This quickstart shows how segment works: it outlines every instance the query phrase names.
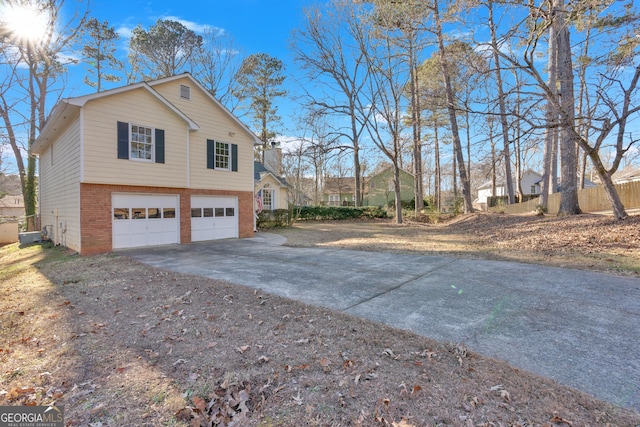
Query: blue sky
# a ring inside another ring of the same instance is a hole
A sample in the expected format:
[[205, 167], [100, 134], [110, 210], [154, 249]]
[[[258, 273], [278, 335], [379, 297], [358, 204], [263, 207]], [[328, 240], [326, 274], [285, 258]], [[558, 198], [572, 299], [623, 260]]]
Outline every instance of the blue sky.
[[[287, 66], [288, 72], [293, 64], [289, 48], [291, 30], [300, 26], [303, 6], [312, 4], [312, 0], [235, 0], [187, 1], [179, 2], [168, 0], [151, 1], [147, 0], [120, 0], [108, 1], [98, 0], [90, 6], [90, 16], [102, 21], [106, 20], [122, 35], [120, 43], [123, 48], [128, 42], [127, 33], [138, 25], [147, 29], [159, 19], [167, 19], [178, 20], [197, 33], [207, 26], [223, 30], [232, 36], [235, 47], [240, 48], [245, 55], [264, 52], [282, 60]], [[91, 88], [81, 84], [70, 88], [73, 92], [90, 92]], [[84, 70], [79, 66], [77, 72], [83, 74]], [[77, 70], [70, 70], [74, 75]]]
[[[317, 2], [313, 0], [244, 0], [226, 1], [220, 0], [179, 2], [168, 0], [116, 0], [110, 1], [98, 0], [91, 4], [89, 15], [102, 22], [106, 20], [121, 36], [118, 55], [121, 60], [125, 61], [130, 32], [139, 25], [148, 30], [159, 19], [169, 19], [178, 21], [197, 33], [201, 33], [208, 26], [225, 32], [233, 41], [234, 48], [239, 49], [242, 58], [254, 53], [266, 53], [283, 61], [286, 75], [295, 74], [295, 66], [290, 48], [292, 30], [301, 25], [303, 8]], [[95, 91], [81, 80], [86, 73], [86, 63], [68, 68], [69, 77], [63, 97], [78, 96]], [[278, 102], [279, 112], [283, 120], [283, 134], [289, 134], [295, 126], [291, 119], [296, 106], [288, 99], [280, 99]], [[125, 81], [113, 83], [105, 83], [106, 88], [121, 86]], [[285, 84], [288, 90], [292, 90], [292, 77], [287, 77]], [[66, 2], [70, 14], [77, 3]], [[248, 125], [248, 118], [241, 118]]]

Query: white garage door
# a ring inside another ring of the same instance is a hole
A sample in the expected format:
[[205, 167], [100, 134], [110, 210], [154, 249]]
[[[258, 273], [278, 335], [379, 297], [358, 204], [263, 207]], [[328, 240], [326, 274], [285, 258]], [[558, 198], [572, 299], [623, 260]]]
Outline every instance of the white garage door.
[[113, 249], [159, 245], [179, 243], [179, 195], [121, 194], [112, 194], [112, 231]]
[[191, 241], [203, 241], [228, 238], [238, 238], [238, 227], [237, 198], [233, 197], [209, 196], [192, 196], [191, 201]]

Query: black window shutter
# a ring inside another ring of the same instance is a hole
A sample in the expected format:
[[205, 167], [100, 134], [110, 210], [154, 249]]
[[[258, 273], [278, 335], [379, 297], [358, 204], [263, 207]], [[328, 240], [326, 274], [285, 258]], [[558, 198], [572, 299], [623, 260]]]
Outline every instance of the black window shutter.
[[117, 121], [117, 159], [129, 159], [129, 124], [125, 122], [121, 122]]
[[231, 144], [231, 157], [232, 171], [237, 172], [238, 170], [238, 163], [237, 158], [238, 148], [237, 144]]
[[155, 129], [155, 163], [165, 163], [165, 134], [164, 130], [160, 129]]
[[207, 140], [207, 168], [210, 169], [214, 169], [215, 167], [214, 157], [215, 155], [215, 142], [212, 140]]

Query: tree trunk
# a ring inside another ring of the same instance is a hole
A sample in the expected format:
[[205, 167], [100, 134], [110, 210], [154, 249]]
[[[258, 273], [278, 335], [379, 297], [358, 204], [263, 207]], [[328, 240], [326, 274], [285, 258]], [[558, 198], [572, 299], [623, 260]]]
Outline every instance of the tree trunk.
[[463, 155], [456, 114], [456, 102], [450, 76], [445, 53], [441, 19], [439, 13], [438, 0], [435, 0], [433, 9], [440, 60], [445, 86], [454, 149], [461, 182], [464, 204], [464, 213], [468, 213], [473, 212], [469, 178], [467, 173]]
[[393, 181], [394, 185], [395, 199], [396, 224], [403, 224], [401, 195], [400, 176], [398, 164], [394, 164], [394, 176]]
[[577, 158], [576, 154], [577, 142], [575, 127], [575, 103], [573, 83], [574, 83], [570, 41], [570, 35], [564, 21], [564, 11], [557, 14], [561, 30], [558, 39], [558, 78], [560, 85], [560, 95], [562, 124], [560, 136], [561, 173], [562, 189], [559, 215], [575, 215], [581, 213], [578, 199], [577, 176]]
[[621, 220], [627, 218], [628, 216], [611, 178], [611, 174], [607, 172], [598, 154], [594, 149], [588, 154], [594, 166], [604, 188], [607, 199], [611, 204], [613, 213], [616, 219]]
[[493, 55], [495, 66], [495, 74], [498, 96], [501, 128], [503, 137], [503, 149], [505, 165], [505, 182], [509, 203], [512, 204], [515, 202], [513, 180], [511, 168], [511, 159], [509, 143], [509, 128], [507, 120], [506, 109], [505, 95], [503, 90], [503, 86], [497, 40], [495, 26], [493, 18], [492, 0], [488, 1], [489, 17], [489, 21], [490, 25]]
[[557, 35], [553, 24], [549, 28], [548, 57], [548, 86], [552, 94], [547, 94], [547, 99], [545, 117], [546, 125], [543, 156], [543, 166], [540, 201], [539, 205], [546, 211], [548, 203], [548, 198], [552, 191], [551, 177], [553, 173], [553, 149], [555, 142], [554, 133], [556, 133], [556, 127], [558, 113], [556, 107], [556, 100], [550, 97], [556, 97], [557, 67]]
[[421, 125], [420, 120], [421, 108], [418, 93], [418, 89], [419, 81], [417, 75], [417, 64], [415, 48], [414, 44], [415, 40], [415, 33], [410, 34], [409, 47], [410, 84], [411, 98], [411, 109], [413, 137], [414, 182], [414, 186], [415, 214], [416, 218], [420, 215], [424, 205], [424, 197], [422, 161], [421, 138]]
[[435, 165], [434, 178], [434, 204], [438, 213], [441, 209], [441, 167], [440, 162], [439, 143], [438, 126], [437, 121], [434, 127], [434, 161]]

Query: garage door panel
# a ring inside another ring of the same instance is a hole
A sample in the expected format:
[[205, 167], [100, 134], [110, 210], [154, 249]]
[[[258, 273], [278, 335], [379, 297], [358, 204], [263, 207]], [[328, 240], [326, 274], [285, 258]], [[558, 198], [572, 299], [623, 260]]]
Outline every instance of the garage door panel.
[[191, 226], [192, 236], [191, 234], [192, 241], [203, 241], [230, 238], [238, 238], [238, 234], [237, 197], [209, 196], [192, 196], [191, 202], [192, 210]]
[[114, 249], [158, 245], [179, 243], [179, 217], [178, 212], [179, 196], [175, 195], [122, 194], [113, 194], [112, 199], [113, 212], [112, 231], [112, 244]]

